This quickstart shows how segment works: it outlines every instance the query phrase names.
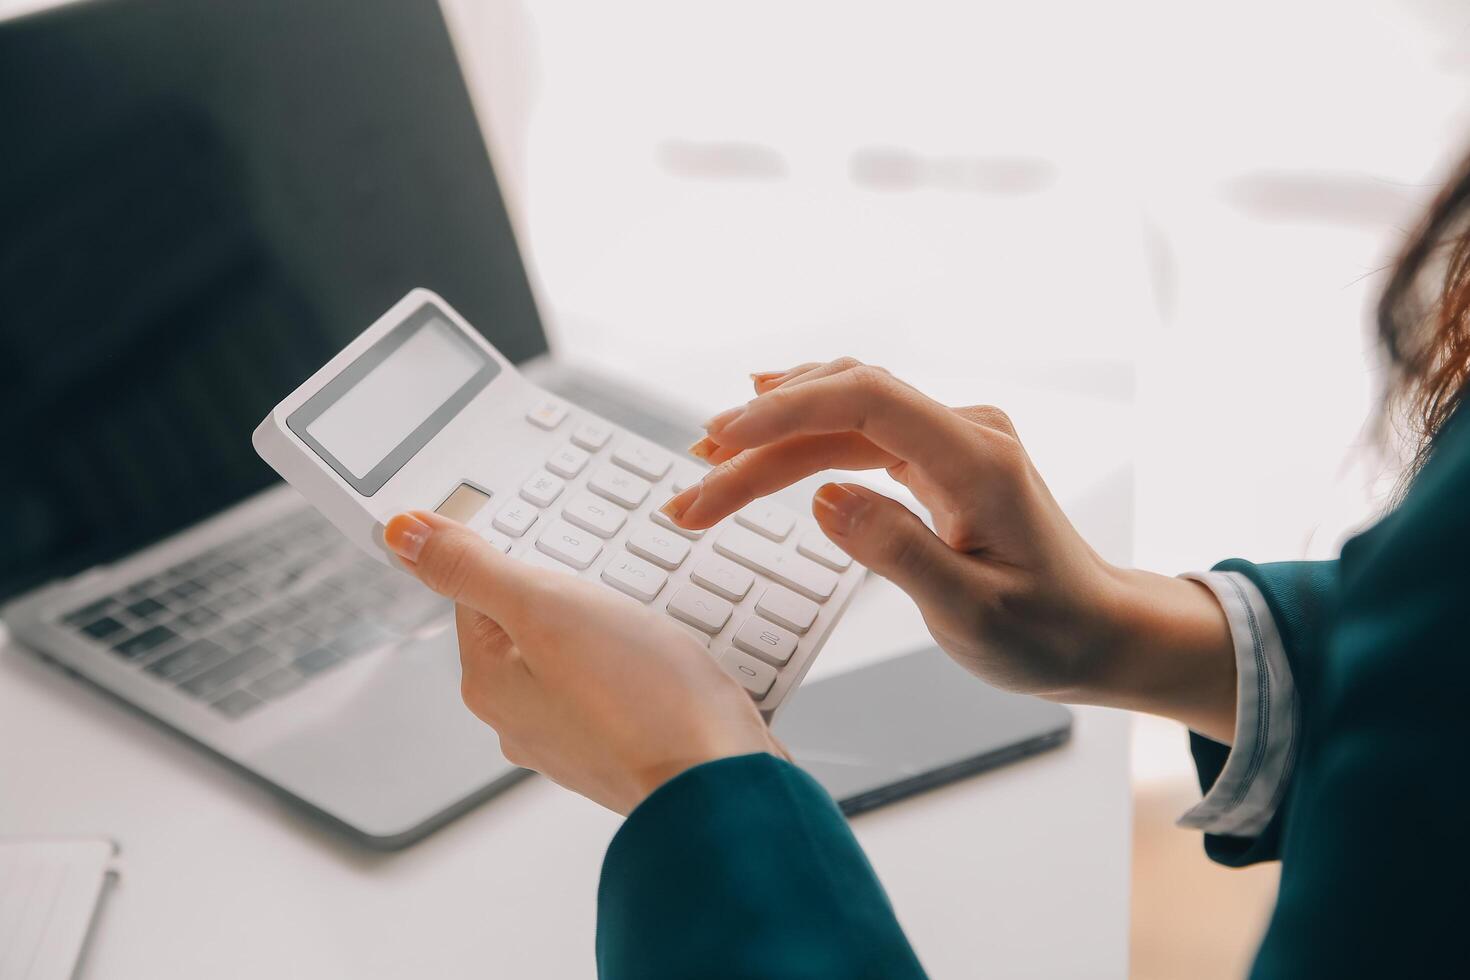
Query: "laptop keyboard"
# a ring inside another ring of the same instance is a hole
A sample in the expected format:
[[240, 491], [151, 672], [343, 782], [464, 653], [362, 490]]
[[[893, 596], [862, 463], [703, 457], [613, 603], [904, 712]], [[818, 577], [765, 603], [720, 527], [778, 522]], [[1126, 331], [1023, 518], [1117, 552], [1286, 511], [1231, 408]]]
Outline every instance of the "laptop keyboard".
[[251, 531], [149, 578], [64, 615], [61, 622], [133, 664], [147, 676], [207, 704], [227, 718], [239, 718], [269, 702], [285, 696], [359, 654], [393, 643], [450, 614], [451, 605], [410, 578], [363, 555], [314, 510], [303, 510], [268, 528]]

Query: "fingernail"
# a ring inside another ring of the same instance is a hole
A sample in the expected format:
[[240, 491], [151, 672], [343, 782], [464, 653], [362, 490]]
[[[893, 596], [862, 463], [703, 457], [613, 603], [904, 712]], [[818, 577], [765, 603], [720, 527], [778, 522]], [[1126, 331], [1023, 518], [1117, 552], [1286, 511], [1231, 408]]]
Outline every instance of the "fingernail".
[[769, 371], [767, 372], [753, 372], [749, 376], [755, 383], [763, 383], [778, 379], [785, 376], [789, 372], [783, 371]]
[[718, 444], [708, 437], [703, 437], [688, 447], [687, 451], [689, 454], [702, 459], [708, 459], [714, 451], [718, 448]]
[[709, 434], [715, 435], [745, 412], [747, 406], [742, 405], [735, 408], [729, 409], [714, 416], [705, 422], [703, 426]]
[[840, 535], [849, 534], [869, 505], [869, 501], [837, 484], [830, 483], [822, 486], [816, 493], [813, 503], [814, 512], [825, 529]]
[[676, 521], [683, 516], [698, 497], [701, 489], [701, 484], [695, 484], [671, 498], [660, 507], [660, 511]]
[[421, 553], [432, 531], [431, 526], [411, 514], [403, 513], [395, 516], [389, 521], [384, 530], [384, 539], [389, 548], [396, 554], [409, 561], [416, 561]]

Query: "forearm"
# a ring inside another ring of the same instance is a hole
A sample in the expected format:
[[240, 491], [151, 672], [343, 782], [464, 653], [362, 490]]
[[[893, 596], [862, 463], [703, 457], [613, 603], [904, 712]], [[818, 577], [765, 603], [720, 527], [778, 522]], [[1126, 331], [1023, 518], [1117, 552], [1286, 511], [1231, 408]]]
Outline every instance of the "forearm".
[[1117, 569], [1112, 575], [1114, 584], [1108, 611], [1109, 628], [1104, 630], [1076, 691], [1069, 692], [1068, 700], [1146, 712], [1178, 720], [1199, 733], [1224, 744], [1233, 742], [1237, 709], [1236, 685], [1237, 669], [1231, 632], [1223, 609], [1207, 588], [1197, 582], [1135, 570]]

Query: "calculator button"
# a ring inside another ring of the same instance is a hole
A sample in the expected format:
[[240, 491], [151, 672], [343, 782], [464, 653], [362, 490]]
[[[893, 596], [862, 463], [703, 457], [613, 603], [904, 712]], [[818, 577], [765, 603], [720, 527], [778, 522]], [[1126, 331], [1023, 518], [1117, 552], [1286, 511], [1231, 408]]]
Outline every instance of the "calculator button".
[[705, 531], [701, 529], [687, 529], [675, 524], [673, 520], [661, 511], [655, 510], [648, 515], [656, 523], [685, 537], [696, 540], [704, 536]]
[[527, 415], [528, 420], [539, 427], [548, 430], [554, 430], [565, 418], [567, 414], [567, 408], [559, 402], [552, 400], [545, 400], [530, 410]]
[[645, 524], [638, 527], [629, 535], [627, 546], [630, 551], [668, 570], [676, 569], [688, 555], [691, 547], [688, 541], [660, 529], [650, 524]]
[[636, 508], [647, 498], [651, 485], [645, 480], [617, 467], [606, 466], [596, 471], [588, 482], [588, 488], [599, 495], [629, 509]]
[[780, 586], [770, 586], [765, 591], [756, 606], [756, 611], [768, 619], [798, 633], [806, 633], [814, 622], [818, 612], [818, 605]]
[[615, 463], [651, 481], [658, 481], [668, 472], [672, 464], [672, 457], [666, 452], [635, 444], [621, 444], [613, 451], [612, 458]]
[[729, 526], [722, 531], [715, 541], [715, 549], [719, 553], [768, 576], [812, 599], [824, 602], [835, 590], [839, 578], [833, 571], [795, 554], [743, 527]]
[[795, 525], [796, 515], [786, 508], [777, 504], [758, 500], [750, 504], [735, 514], [736, 522], [776, 542], [784, 541]]
[[493, 527], [512, 537], [521, 537], [535, 521], [539, 511], [527, 502], [517, 500], [509, 503], [498, 512], [492, 521]]
[[754, 574], [739, 565], [720, 557], [711, 555], [703, 559], [695, 568], [692, 575], [692, 580], [734, 603], [743, 599], [754, 583]]
[[675, 621], [675, 625], [692, 637], [704, 648], [708, 649], [710, 642], [710, 636], [702, 631], [690, 626], [682, 621]]
[[799, 541], [797, 547], [798, 553], [814, 560], [838, 572], [846, 570], [852, 563], [852, 558], [819, 531], [808, 531]]
[[739, 682], [754, 700], [762, 700], [771, 689], [776, 679], [776, 670], [771, 666], [732, 648], [720, 657], [720, 666]]
[[521, 560], [532, 566], [550, 569], [559, 572], [576, 575], [576, 570], [565, 563], [537, 550], [533, 549], [516, 556]]
[[667, 580], [667, 573], [644, 560], [625, 553], [613, 559], [604, 569], [601, 576], [604, 582], [625, 593], [643, 602], [652, 602]]
[[733, 610], [730, 603], [694, 585], [685, 585], [677, 591], [669, 601], [668, 610], [670, 615], [709, 634], [717, 634], [728, 621]]
[[556, 520], [549, 523], [537, 539], [537, 546], [539, 550], [578, 569], [586, 569], [602, 550], [602, 545], [595, 536], [564, 521]]
[[592, 532], [603, 538], [610, 538], [621, 529], [626, 520], [627, 512], [611, 502], [583, 491], [568, 500], [563, 509], [563, 515], [567, 521], [579, 527]]
[[795, 635], [780, 627], [757, 617], [751, 617], [743, 623], [732, 638], [736, 646], [777, 667], [785, 665], [795, 651], [798, 641]]
[[581, 449], [569, 445], [561, 448], [551, 455], [546, 465], [551, 472], [561, 477], [572, 478], [578, 475], [586, 465], [590, 457], [588, 453]]
[[572, 441], [578, 446], [586, 450], [594, 452], [605, 446], [611, 435], [611, 429], [607, 426], [591, 422], [584, 422], [576, 427], [571, 434]]
[[485, 538], [492, 546], [503, 553], [508, 553], [512, 544], [511, 538], [494, 530], [487, 529], [480, 532], [481, 536]]
[[547, 472], [541, 472], [531, 477], [521, 488], [521, 496], [532, 503], [542, 507], [550, 505], [560, 494], [566, 485], [562, 479]]

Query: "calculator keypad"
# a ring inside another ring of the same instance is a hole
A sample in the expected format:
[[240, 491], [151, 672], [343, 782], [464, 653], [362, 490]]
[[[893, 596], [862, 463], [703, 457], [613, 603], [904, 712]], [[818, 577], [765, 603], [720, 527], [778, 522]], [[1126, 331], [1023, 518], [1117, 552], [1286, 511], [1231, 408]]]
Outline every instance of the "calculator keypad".
[[639, 556], [669, 570], [677, 569], [688, 555], [691, 547], [688, 540], [664, 530], [650, 522], [634, 529], [627, 539], [627, 548]]
[[682, 587], [670, 598], [668, 609], [670, 614], [690, 625], [712, 635], [719, 633], [733, 614], [733, 607], [730, 603], [695, 585], [690, 584]]
[[665, 614], [699, 644], [760, 703], [787, 671], [801, 671], [830, 625], [815, 627], [854, 563], [807, 519], [772, 500], [757, 500], [708, 532], [681, 528], [658, 509], [666, 499], [698, 482], [704, 469], [627, 434], [608, 423], [548, 399], [532, 407], [526, 417], [533, 426], [556, 434], [544, 436], [543, 463], [512, 495], [473, 524], [494, 546], [534, 565], [593, 579]]
[[554, 520], [547, 525], [537, 539], [537, 546], [539, 550], [579, 570], [588, 568], [601, 552], [603, 546], [596, 536], [561, 520]]
[[605, 539], [613, 537], [626, 523], [628, 512], [617, 505], [587, 492], [580, 492], [569, 499], [563, 510], [563, 516], [569, 522], [579, 527], [592, 532]]
[[531, 477], [521, 488], [521, 496], [531, 503], [539, 507], [549, 506], [561, 493], [565, 486], [564, 480], [550, 473], [542, 472]]

